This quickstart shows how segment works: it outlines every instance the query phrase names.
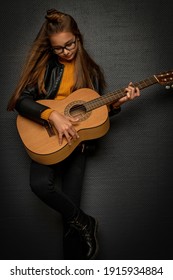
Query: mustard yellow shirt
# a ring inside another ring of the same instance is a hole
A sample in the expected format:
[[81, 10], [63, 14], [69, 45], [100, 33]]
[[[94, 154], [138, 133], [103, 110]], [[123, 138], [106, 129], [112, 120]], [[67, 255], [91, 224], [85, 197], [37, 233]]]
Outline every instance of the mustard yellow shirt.
[[[71, 95], [74, 84], [74, 61], [70, 62], [66, 61], [63, 61], [62, 64], [64, 64], [64, 70], [60, 85], [59, 89], [55, 98], [55, 99], [60, 100], [66, 98], [70, 93]], [[41, 118], [47, 120], [48, 120], [51, 113], [52, 113], [53, 109], [50, 109], [52, 108], [44, 110], [41, 114]]]

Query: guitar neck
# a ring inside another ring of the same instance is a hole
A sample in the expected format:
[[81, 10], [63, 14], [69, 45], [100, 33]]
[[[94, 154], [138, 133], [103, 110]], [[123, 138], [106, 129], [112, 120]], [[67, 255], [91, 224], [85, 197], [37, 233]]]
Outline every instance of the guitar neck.
[[[113, 92], [108, 93], [93, 100], [86, 102], [85, 105], [86, 111], [88, 112], [95, 109], [100, 107], [104, 105], [108, 105], [125, 96], [126, 96], [125, 88], [124, 88], [117, 90]], [[158, 83], [158, 81], [155, 75], [139, 82], [134, 83], [133, 85], [134, 87], [138, 87], [141, 90], [150, 86], [156, 83]]]

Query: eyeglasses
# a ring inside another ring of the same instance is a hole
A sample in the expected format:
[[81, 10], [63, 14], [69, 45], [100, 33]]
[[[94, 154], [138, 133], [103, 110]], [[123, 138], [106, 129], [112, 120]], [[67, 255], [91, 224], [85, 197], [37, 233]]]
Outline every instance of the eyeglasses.
[[55, 52], [53, 53], [60, 54], [64, 52], [64, 49], [69, 50], [69, 51], [74, 49], [76, 46], [76, 38], [74, 41], [67, 43], [64, 47], [58, 46], [60, 47], [52, 47], [52, 50]]

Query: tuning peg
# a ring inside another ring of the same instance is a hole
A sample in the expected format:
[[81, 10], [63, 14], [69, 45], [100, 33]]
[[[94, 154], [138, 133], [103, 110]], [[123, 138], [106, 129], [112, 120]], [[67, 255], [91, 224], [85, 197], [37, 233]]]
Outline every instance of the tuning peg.
[[171, 85], [166, 85], [165, 88], [167, 90], [172, 90], [173, 88], [173, 84], [169, 84]]

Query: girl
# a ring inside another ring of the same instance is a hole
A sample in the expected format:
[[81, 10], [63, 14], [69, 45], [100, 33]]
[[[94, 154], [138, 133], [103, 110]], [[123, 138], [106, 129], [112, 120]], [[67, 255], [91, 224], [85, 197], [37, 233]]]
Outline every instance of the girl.
[[[83, 38], [76, 22], [71, 16], [53, 9], [47, 11], [44, 22], [34, 42], [30, 51], [19, 82], [14, 93], [9, 101], [8, 110], [15, 110], [23, 116], [37, 122], [42, 123], [46, 121], [51, 121], [57, 131], [60, 145], [61, 145], [64, 137], [70, 146], [79, 136], [75, 128], [78, 121], [77, 117], [68, 117], [55, 110], [35, 102], [40, 99], [55, 99], [59, 100], [65, 98], [79, 88], [91, 88], [101, 94], [105, 86], [105, 82], [103, 74], [100, 68], [89, 55], [85, 49], [83, 43]], [[64, 227], [64, 259], [94, 259], [98, 250], [97, 233], [97, 221], [92, 217], [83, 212], [80, 208], [80, 199], [86, 161], [87, 151], [90, 145], [88, 141], [81, 143], [68, 158], [57, 164], [47, 165], [40, 164], [32, 160], [30, 168], [30, 185], [33, 192], [44, 202], [62, 215]], [[134, 98], [140, 94], [138, 89], [129, 84], [126, 90], [126, 96], [111, 105], [111, 115], [120, 111], [120, 105], [129, 100]], [[55, 179], [57, 176], [61, 179], [63, 189], [55, 187]], [[70, 245], [76, 245], [72, 250]]]

